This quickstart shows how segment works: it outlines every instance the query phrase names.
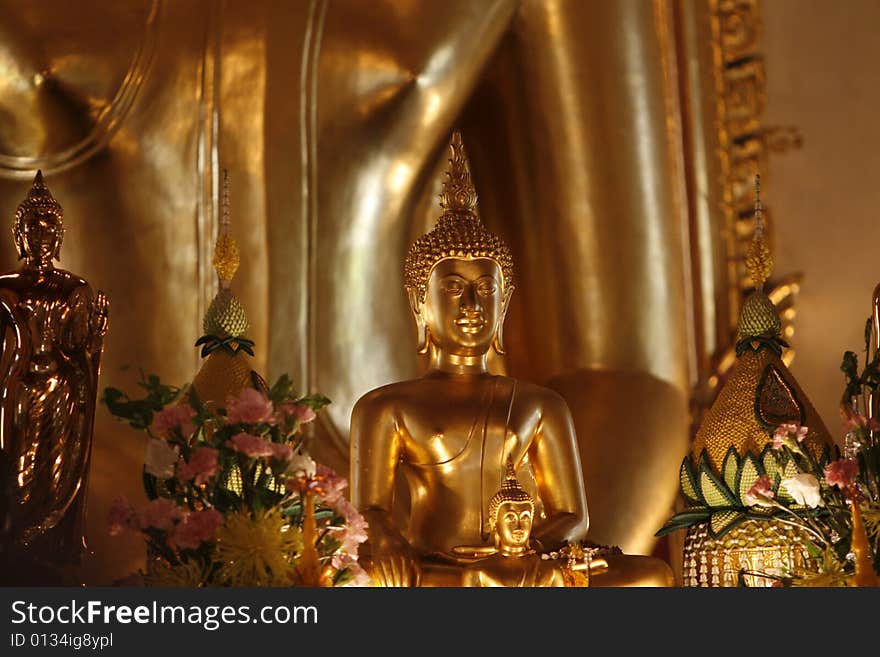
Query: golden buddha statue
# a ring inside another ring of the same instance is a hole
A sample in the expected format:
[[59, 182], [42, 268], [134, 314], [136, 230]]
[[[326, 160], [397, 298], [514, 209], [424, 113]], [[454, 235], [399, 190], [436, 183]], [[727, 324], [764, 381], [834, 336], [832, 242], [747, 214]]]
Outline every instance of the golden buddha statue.
[[[459, 585], [471, 556], [493, 548], [492, 517], [487, 512], [491, 495], [503, 482], [508, 459], [515, 474], [532, 490], [536, 503], [531, 543], [544, 552], [584, 538], [588, 527], [588, 511], [572, 416], [562, 397], [548, 389], [488, 372], [489, 350], [504, 354], [502, 325], [514, 287], [512, 254], [501, 239], [487, 231], [476, 214], [476, 199], [459, 133], [454, 134], [452, 156], [441, 200], [442, 214], [434, 230], [413, 243], [405, 263], [405, 287], [418, 328], [418, 350], [429, 357], [429, 370], [420, 378], [390, 384], [365, 394], [354, 407], [351, 424], [352, 501], [369, 522], [369, 538], [361, 558], [376, 584], [395, 586]], [[609, 583], [668, 584], [671, 573], [664, 563], [649, 559], [656, 568], [640, 569], [638, 577], [629, 580], [625, 563], [606, 579]]]
[[523, 489], [516, 477], [512, 462], [508, 460], [508, 469], [501, 488], [490, 501], [488, 513], [494, 534], [495, 544], [489, 556], [479, 559], [464, 568], [462, 585], [469, 587], [565, 587], [566, 581], [562, 569], [556, 562], [544, 559], [529, 546], [535, 507], [533, 497]]
[[107, 325], [108, 301], [101, 291], [95, 297], [88, 283], [72, 273], [54, 267], [52, 261], [59, 258], [63, 234], [63, 212], [38, 171], [29, 194], [16, 211], [13, 234], [22, 268], [0, 277], [0, 307], [2, 311], [2, 348], [0, 370], [3, 384], [0, 448], [7, 463], [6, 497], [10, 549], [25, 552], [31, 558], [58, 565], [77, 562], [84, 544], [83, 527], [99, 366]]

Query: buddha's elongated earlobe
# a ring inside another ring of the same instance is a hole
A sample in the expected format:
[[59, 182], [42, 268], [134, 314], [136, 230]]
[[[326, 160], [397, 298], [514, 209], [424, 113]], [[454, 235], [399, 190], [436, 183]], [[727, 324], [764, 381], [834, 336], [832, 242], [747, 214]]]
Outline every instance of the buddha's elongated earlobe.
[[416, 321], [417, 337], [417, 353], [422, 354], [428, 353], [430, 341], [429, 332], [424, 316], [422, 312], [423, 304], [420, 299], [418, 290], [413, 288], [407, 288], [407, 294], [411, 310]]
[[507, 286], [504, 292], [504, 296], [498, 326], [492, 345], [496, 353], [501, 356], [505, 355], [505, 350], [503, 336], [503, 328], [509, 303], [514, 287], [512, 286]]
[[493, 340], [493, 348], [497, 354], [502, 356], [506, 354], [503, 342], [503, 324], [499, 325], [498, 329]]
[[63, 227], [58, 231], [57, 241], [52, 257], [55, 261], [60, 261], [60, 250], [62, 245], [64, 234], [64, 229]]
[[430, 339], [429, 332], [426, 323], [420, 314], [417, 317], [417, 327], [418, 337], [417, 352], [419, 355], [428, 353], [429, 349]]
[[20, 222], [16, 221], [13, 230], [14, 243], [18, 254], [18, 260], [22, 260], [26, 257], [26, 253], [24, 248], [22, 232]]

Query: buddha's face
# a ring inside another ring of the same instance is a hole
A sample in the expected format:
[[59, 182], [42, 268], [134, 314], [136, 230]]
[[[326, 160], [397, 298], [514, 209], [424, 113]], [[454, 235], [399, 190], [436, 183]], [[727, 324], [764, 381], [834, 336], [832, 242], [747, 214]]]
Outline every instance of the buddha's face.
[[59, 253], [63, 232], [63, 227], [56, 217], [51, 213], [26, 215], [19, 224], [17, 235], [20, 248], [23, 254], [28, 260], [43, 263], [49, 262]]
[[451, 258], [440, 261], [432, 270], [428, 281], [426, 297], [422, 313], [432, 340], [436, 346], [449, 353], [466, 356], [481, 355], [488, 351], [503, 319], [506, 303], [502, 272], [499, 266], [494, 260], [486, 258]]
[[496, 516], [496, 530], [498, 537], [499, 545], [510, 548], [519, 549], [528, 547], [529, 539], [532, 527], [533, 513], [533, 505], [527, 501], [507, 501], [500, 504]]

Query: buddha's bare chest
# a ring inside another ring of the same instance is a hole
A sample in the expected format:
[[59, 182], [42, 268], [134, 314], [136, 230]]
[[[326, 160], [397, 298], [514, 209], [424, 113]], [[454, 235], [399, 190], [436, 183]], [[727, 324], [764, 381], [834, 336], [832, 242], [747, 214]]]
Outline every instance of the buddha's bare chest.
[[461, 465], [470, 462], [476, 464], [487, 459], [504, 461], [509, 453], [517, 462], [527, 449], [535, 434], [536, 423], [530, 422], [519, 413], [510, 398], [498, 398], [480, 403], [469, 400], [437, 397], [436, 403], [428, 406], [421, 404], [405, 409], [401, 416], [401, 429], [404, 438], [405, 450], [404, 458], [408, 463], [416, 465], [438, 465], [456, 462]]

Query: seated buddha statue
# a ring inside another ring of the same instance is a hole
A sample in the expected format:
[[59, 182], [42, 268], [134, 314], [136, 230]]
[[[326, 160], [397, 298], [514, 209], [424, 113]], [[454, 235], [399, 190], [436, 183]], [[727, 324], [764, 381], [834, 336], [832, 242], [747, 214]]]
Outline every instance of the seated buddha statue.
[[530, 545], [530, 538], [534, 517], [534, 501], [529, 493], [523, 489], [516, 477], [510, 460], [508, 470], [501, 488], [490, 501], [488, 513], [493, 531], [495, 545], [487, 555], [464, 567], [462, 585], [469, 587], [562, 587], [567, 585], [561, 567], [554, 561], [543, 559]]
[[[476, 212], [476, 197], [459, 134], [453, 137], [450, 165], [441, 200], [442, 214], [435, 228], [412, 245], [405, 262], [405, 286], [418, 331], [418, 350], [429, 358], [427, 373], [416, 379], [393, 383], [367, 393], [355, 405], [350, 426], [352, 501], [370, 524], [361, 559], [377, 586], [461, 586], [462, 574], [477, 553], [494, 548], [493, 529], [488, 507], [492, 495], [501, 488], [509, 461], [517, 478], [530, 488], [537, 506], [530, 541], [539, 552], [549, 551], [586, 537], [589, 517], [573, 422], [565, 400], [548, 388], [489, 373], [488, 352], [504, 353], [502, 325], [514, 288], [513, 259], [507, 244], [484, 227]], [[651, 568], [641, 564], [632, 578], [624, 558], [603, 577], [607, 584], [668, 584], [671, 580], [671, 571], [662, 561], [650, 560]]]

